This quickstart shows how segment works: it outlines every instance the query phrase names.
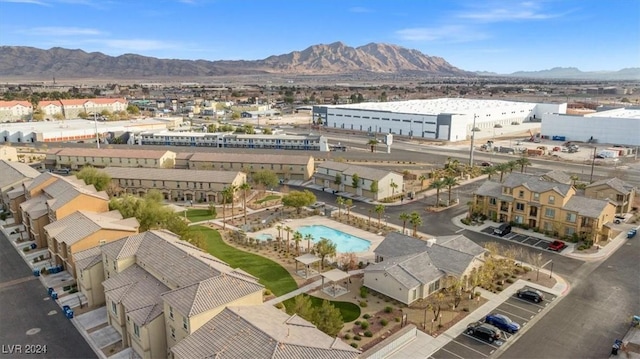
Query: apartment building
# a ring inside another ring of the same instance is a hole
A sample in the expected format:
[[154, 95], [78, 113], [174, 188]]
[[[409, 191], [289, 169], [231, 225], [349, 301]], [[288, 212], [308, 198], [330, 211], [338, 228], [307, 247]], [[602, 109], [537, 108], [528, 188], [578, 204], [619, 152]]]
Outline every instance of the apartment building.
[[585, 196], [592, 198], [612, 201], [616, 207], [616, 213], [626, 213], [631, 212], [635, 201], [637, 191], [635, 187], [617, 178], [608, 178], [589, 184], [585, 189]]
[[101, 247], [101, 261], [95, 265], [102, 266], [104, 279], [103, 285], [108, 314], [108, 323], [121, 334], [123, 346], [132, 348], [136, 355], [142, 358], [154, 358], [167, 357], [174, 346], [197, 330], [228, 306], [240, 306], [262, 304], [264, 287], [258, 283], [257, 279], [240, 270], [233, 269], [218, 259], [183, 241], [176, 235], [167, 231], [149, 231], [106, 244]]
[[222, 199], [221, 192], [228, 186], [239, 186], [247, 181], [245, 173], [234, 171], [213, 171], [178, 169], [133, 168], [109, 167], [101, 170], [110, 176], [113, 184], [123, 189], [125, 193], [129, 193], [142, 196], [152, 189], [156, 189], [162, 193], [165, 200], [176, 201], [191, 201], [220, 203]]
[[[315, 174], [313, 176], [315, 184], [338, 191], [346, 192], [376, 200], [387, 198], [404, 192], [404, 182], [403, 175], [395, 172], [383, 170], [362, 166], [352, 165], [347, 163], [328, 161], [317, 163]], [[354, 186], [354, 177], [358, 178], [357, 182], [357, 186]]]
[[33, 113], [33, 108], [32, 104], [28, 101], [0, 101], [0, 123], [4, 122], [25, 121], [30, 120]]
[[80, 113], [93, 114], [99, 114], [105, 111], [113, 113], [127, 110], [128, 104], [127, 100], [123, 98], [94, 98], [90, 99], [72, 99], [50, 100], [39, 101], [38, 106], [46, 118], [52, 118], [57, 115], [65, 119], [78, 118]]
[[88, 185], [74, 177], [64, 177], [49, 173], [42, 173], [32, 181], [23, 183], [24, 201], [18, 205], [21, 213], [20, 217], [30, 240], [34, 241], [39, 249], [48, 246], [44, 230], [45, 226], [63, 218], [79, 210], [85, 210], [99, 213], [108, 211], [108, 205], [109, 199], [107, 193], [96, 191], [93, 185]]
[[[189, 156], [181, 156], [186, 163], [189, 169], [209, 170], [238, 171], [247, 173], [249, 179], [253, 173], [263, 170], [268, 170], [274, 172], [280, 179], [289, 180], [302, 180], [306, 181], [312, 178], [314, 171], [314, 158], [311, 156], [299, 155], [289, 156], [269, 154], [233, 153], [222, 153], [196, 152]], [[182, 160], [178, 165], [183, 165]]]
[[7, 146], [0, 146], [0, 161], [11, 161], [15, 162], [19, 160], [18, 159], [17, 149], [13, 147]]
[[173, 168], [175, 164], [176, 155], [173, 151], [125, 149], [69, 148], [64, 148], [62, 149], [53, 149], [48, 152], [45, 159], [45, 164], [48, 168], [63, 169], [70, 169], [75, 170], [87, 165], [99, 168], [115, 166], [115, 167], [144, 168]]
[[199, 358], [214, 358], [220, 356], [231, 358], [251, 358], [256, 359], [279, 358], [317, 358], [348, 359], [357, 358], [360, 352], [356, 349], [336, 338], [331, 337], [319, 330], [311, 323], [296, 315], [289, 315], [271, 305], [257, 305], [255, 306], [227, 307], [188, 337], [171, 348], [172, 357], [176, 359]]
[[40, 172], [25, 164], [17, 162], [4, 160], [0, 160], [0, 209], [3, 209], [8, 212], [10, 211], [10, 202], [8, 192], [16, 188], [22, 189], [22, 183], [29, 181], [40, 175]]
[[595, 242], [609, 238], [610, 228], [606, 225], [614, 219], [615, 211], [615, 205], [608, 200], [601, 200], [578, 195], [574, 187], [569, 184], [556, 182], [540, 176], [516, 173], [512, 173], [505, 178], [503, 183], [489, 180], [483, 183], [474, 194], [474, 202], [476, 207], [490, 219], [500, 222], [510, 222], [530, 228], [536, 228], [541, 231], [557, 237], [569, 237], [578, 236]]
[[100, 246], [120, 238], [138, 233], [139, 224], [136, 218], [124, 219], [118, 210], [100, 213], [79, 210], [61, 219], [44, 226], [44, 230], [50, 257], [56, 265], [61, 265], [75, 277], [76, 273], [74, 256], [78, 252]]

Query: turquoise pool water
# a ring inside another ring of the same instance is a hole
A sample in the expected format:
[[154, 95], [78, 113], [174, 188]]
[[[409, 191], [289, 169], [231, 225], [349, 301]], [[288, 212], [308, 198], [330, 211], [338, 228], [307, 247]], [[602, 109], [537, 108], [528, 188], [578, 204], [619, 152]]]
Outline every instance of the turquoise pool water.
[[[343, 232], [332, 228], [321, 225], [313, 225], [309, 226], [304, 226], [297, 229], [303, 236], [310, 234], [313, 236], [312, 243], [317, 243], [322, 238], [326, 238], [335, 243], [337, 252], [345, 253], [348, 252], [362, 252], [366, 251], [370, 248], [371, 244], [369, 241]], [[307, 241], [304, 239], [303, 243]]]
[[257, 239], [261, 241], [265, 241], [269, 239], [273, 239], [273, 236], [270, 234], [267, 233], [257, 234], [256, 239]]

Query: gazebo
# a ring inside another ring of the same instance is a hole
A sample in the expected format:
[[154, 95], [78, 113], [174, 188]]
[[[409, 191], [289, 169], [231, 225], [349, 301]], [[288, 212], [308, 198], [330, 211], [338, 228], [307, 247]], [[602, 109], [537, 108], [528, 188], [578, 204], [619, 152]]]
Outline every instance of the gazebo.
[[[322, 283], [321, 290], [326, 294], [334, 298], [345, 294], [349, 292], [348, 285], [349, 281], [345, 281], [346, 288], [340, 285], [339, 282], [344, 280], [350, 278], [350, 274], [338, 269], [334, 269], [327, 272], [321, 273], [322, 277]], [[325, 277], [331, 284], [331, 286], [325, 288]]]
[[[295, 258], [295, 263], [296, 267], [295, 270], [297, 274], [306, 279], [311, 277], [317, 276], [318, 271], [310, 267], [314, 264], [313, 263], [320, 262], [320, 258], [312, 254], [308, 253], [303, 255], [302, 255]], [[306, 266], [303, 270], [298, 271], [298, 261]]]

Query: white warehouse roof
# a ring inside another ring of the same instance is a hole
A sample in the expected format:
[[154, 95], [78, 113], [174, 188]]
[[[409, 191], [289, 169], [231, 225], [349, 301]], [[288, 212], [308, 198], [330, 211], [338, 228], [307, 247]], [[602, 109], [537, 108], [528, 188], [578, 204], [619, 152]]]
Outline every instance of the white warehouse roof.
[[441, 113], [462, 114], [470, 114], [479, 109], [494, 110], [525, 106], [535, 106], [535, 103], [505, 101], [497, 100], [482, 100], [459, 98], [439, 98], [441, 99], [418, 100], [414, 100], [390, 102], [368, 102], [355, 104], [339, 105], [323, 105], [328, 108], [341, 108], [345, 109], [382, 111], [400, 113], [406, 113], [428, 115], [436, 115]]
[[630, 108], [618, 108], [620, 109], [615, 109], [604, 111], [587, 114], [584, 115], [584, 117], [600, 117], [621, 118], [640, 119], [640, 108], [628, 109]]

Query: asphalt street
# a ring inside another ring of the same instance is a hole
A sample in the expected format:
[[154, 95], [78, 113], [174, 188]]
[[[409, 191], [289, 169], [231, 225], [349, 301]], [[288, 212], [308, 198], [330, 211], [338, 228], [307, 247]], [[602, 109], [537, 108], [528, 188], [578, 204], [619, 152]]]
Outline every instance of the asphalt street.
[[[47, 292], [41, 283], [31, 272], [27, 265], [0, 231], [0, 262], [2, 266], [0, 273], [0, 304], [2, 308], [0, 312], [0, 358], [96, 358], [95, 354], [77, 330], [62, 313], [60, 307], [47, 296]], [[27, 351], [38, 352], [35, 354], [26, 354]]]

